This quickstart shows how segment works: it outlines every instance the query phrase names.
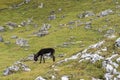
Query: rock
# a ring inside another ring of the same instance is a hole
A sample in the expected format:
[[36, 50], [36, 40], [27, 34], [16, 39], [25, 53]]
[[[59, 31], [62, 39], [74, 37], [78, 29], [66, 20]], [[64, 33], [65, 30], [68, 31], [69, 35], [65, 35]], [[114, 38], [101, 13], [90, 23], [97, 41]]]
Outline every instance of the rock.
[[116, 47], [120, 47], [120, 38], [119, 38], [115, 41], [115, 45]]
[[18, 27], [18, 25], [16, 23], [12, 22], [8, 22], [6, 25], [10, 26], [14, 28], [14, 27]]
[[38, 33], [37, 34], [38, 37], [42, 37], [50, 33], [47, 31], [42, 31]]
[[25, 3], [27, 4], [32, 0], [25, 0]]
[[69, 80], [68, 76], [65, 75], [61, 77], [61, 80]]
[[3, 42], [4, 41], [2, 36], [0, 36], [0, 42]]
[[114, 12], [110, 9], [106, 9], [108, 10], [103, 11], [98, 15], [101, 17], [106, 16], [113, 13]]
[[110, 38], [115, 38], [117, 36], [114, 35], [115, 31], [116, 30], [111, 29], [107, 30], [105, 35], [103, 36], [108, 38], [112, 39]]
[[25, 25], [26, 27], [27, 23], [28, 22], [24, 21], [19, 24], [24, 27]]
[[87, 22], [85, 25], [85, 29], [91, 29], [92, 27], [91, 22]]
[[22, 38], [20, 38], [16, 40], [16, 44], [22, 47], [28, 47], [29, 46], [28, 41]]
[[46, 31], [51, 28], [51, 25], [49, 24], [43, 24], [39, 32], [42, 31]]
[[21, 70], [22, 71], [31, 71], [31, 70], [27, 65], [22, 63], [23, 62], [18, 61], [16, 62], [11, 66], [7, 68], [3, 71], [3, 75], [6, 76], [12, 74]]
[[40, 76], [35, 79], [36, 80], [47, 80], [45, 79], [44, 78]]
[[89, 48], [98, 48], [105, 43], [105, 41], [101, 41], [93, 45], [89, 46]]
[[52, 20], [56, 19], [56, 15], [54, 14], [53, 14], [49, 16], [48, 19], [48, 20]]
[[17, 39], [19, 37], [15, 35], [14, 35], [10, 37], [12, 38], [10, 39]]
[[91, 11], [87, 11], [83, 12], [83, 13], [78, 15], [78, 18], [82, 18], [92, 16], [96, 15]]
[[112, 80], [113, 77], [114, 76], [109, 73], [107, 73], [104, 75], [105, 79], [106, 80]]
[[116, 59], [117, 63], [120, 63], [120, 57]]
[[42, 3], [37, 7], [39, 8], [43, 8], [44, 6], [44, 4]]
[[5, 41], [4, 44], [8, 45], [8, 44], [12, 43], [9, 41]]
[[91, 54], [85, 53], [87, 54], [82, 54], [81, 59], [79, 62], [82, 62], [84, 60], [89, 60], [93, 63], [94, 63], [99, 60], [103, 59], [105, 58], [97, 54]]
[[0, 32], [4, 32], [5, 30], [6, 29], [2, 26], [0, 26]]

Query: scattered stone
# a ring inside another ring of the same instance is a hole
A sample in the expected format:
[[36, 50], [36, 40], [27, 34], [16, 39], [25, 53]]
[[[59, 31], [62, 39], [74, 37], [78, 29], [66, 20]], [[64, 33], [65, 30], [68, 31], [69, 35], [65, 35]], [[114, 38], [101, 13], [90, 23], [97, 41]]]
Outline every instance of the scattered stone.
[[32, 0], [25, 0], [25, 3], [27, 4]]
[[112, 39], [110, 38], [115, 38], [117, 36], [114, 35], [115, 31], [116, 30], [111, 29], [107, 30], [105, 35], [103, 36], [108, 38]]
[[105, 41], [101, 41], [93, 45], [89, 46], [89, 48], [99, 48], [101, 46], [105, 43]]
[[65, 75], [61, 77], [61, 80], [69, 80], [68, 76]]
[[20, 38], [16, 40], [16, 44], [22, 47], [28, 47], [29, 46], [28, 41], [22, 38]]
[[47, 80], [45, 79], [44, 78], [40, 76], [35, 79], [36, 80]]
[[61, 58], [65, 56], [65, 53], [62, 53], [57, 56]]
[[83, 13], [78, 15], [78, 18], [82, 18], [92, 16], [96, 15], [91, 11], [87, 11], [83, 12]]
[[3, 42], [4, 41], [2, 36], [0, 36], [0, 42]]
[[44, 4], [42, 3], [37, 7], [39, 8], [43, 8], [44, 6]]
[[23, 62], [18, 61], [16, 62], [11, 66], [5, 69], [3, 73], [4, 76], [6, 76], [14, 73], [20, 71], [27, 71], [27, 72], [32, 70], [27, 66], [28, 65], [21, 63]]
[[92, 27], [91, 22], [87, 22], [85, 25], [85, 29], [91, 29]]
[[49, 24], [43, 24], [40, 30], [41, 31], [46, 31], [50, 29], [51, 27], [51, 25]]
[[62, 8], [59, 8], [58, 11], [61, 12], [62, 10]]
[[116, 59], [117, 63], [120, 63], [120, 57]]
[[38, 37], [42, 37], [50, 33], [47, 31], [42, 31], [38, 33], [37, 34]]
[[88, 53], [90, 54], [87, 53], [86, 54], [82, 54], [81, 59], [79, 62], [82, 62], [84, 60], [89, 60], [93, 63], [94, 63], [99, 60], [103, 59], [105, 58], [97, 54], [92, 54]]
[[0, 26], [0, 32], [4, 32], [5, 30], [6, 29], [2, 26]]
[[114, 12], [110, 9], [106, 9], [108, 10], [103, 11], [98, 15], [101, 17], [103, 17], [113, 13]]
[[56, 15], [54, 14], [53, 14], [49, 16], [48, 19], [49, 20], [55, 20], [56, 19]]
[[120, 38], [119, 38], [115, 41], [115, 45], [116, 47], [120, 47]]
[[19, 37], [15, 35], [14, 35], [10, 37], [12, 38], [10, 39], [17, 39]]
[[10, 45], [10, 41], [5, 41], [4, 44], [8, 45], [9, 43]]
[[19, 26], [15, 23], [13, 22], [9, 22], [5, 25], [7, 25], [14, 28]]

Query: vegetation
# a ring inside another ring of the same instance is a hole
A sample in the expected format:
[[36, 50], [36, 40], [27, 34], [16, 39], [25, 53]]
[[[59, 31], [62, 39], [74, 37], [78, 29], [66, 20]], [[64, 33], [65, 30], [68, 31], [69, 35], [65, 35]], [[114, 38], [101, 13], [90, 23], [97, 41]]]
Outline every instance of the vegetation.
[[[56, 63], [56, 62], [71, 56], [84, 49], [88, 47], [88, 46], [104, 39], [104, 40], [109, 41], [105, 44], [109, 49], [109, 51], [104, 54], [106, 57], [110, 55], [113, 50], [112, 47], [113, 43], [116, 38], [111, 40], [106, 39], [103, 35], [104, 35], [108, 28], [109, 29], [113, 28], [116, 32], [117, 37], [119, 37], [119, 33], [120, 27], [115, 27], [115, 25], [119, 26], [120, 25], [119, 21], [120, 21], [119, 15], [120, 11], [116, 9], [116, 5], [118, 5], [112, 0], [96, 0], [94, 3], [94, 0], [41, 0], [31, 0], [31, 2], [27, 4], [25, 4], [19, 7], [19, 8], [12, 9], [9, 7], [20, 3], [24, 0], [0, 0], [0, 25], [5, 27], [6, 31], [4, 32], [0, 32], [0, 35], [3, 36], [4, 41], [10, 41], [11, 43], [7, 45], [2, 42], [0, 42], [0, 80], [34, 80], [36, 77], [41, 76], [45, 77], [45, 78], [49, 79], [50, 76], [48, 72], [50, 72], [53, 74], [57, 74], [57, 77], [59, 80], [62, 75], [69, 75], [71, 79], [72, 80], [78, 80], [80, 79], [91, 80], [92, 77], [101, 78], [103, 78], [104, 72], [103, 68], [101, 71], [101, 66], [100, 62], [95, 63], [97, 64], [92, 64], [86, 61], [87, 62], [80, 63], [76, 60], [70, 61], [66, 63], [61, 64], [58, 68], [59, 70], [54, 73], [51, 67], [52, 65]], [[39, 62], [35, 63], [34, 64], [33, 61], [24, 62], [31, 68], [31, 72], [21, 72], [21, 71], [11, 75], [7, 76], [3, 76], [3, 72], [6, 67], [11, 66], [14, 62], [26, 57], [31, 54], [35, 53], [41, 49], [41, 48], [45, 48], [47, 47], [51, 47], [55, 48], [56, 52], [55, 54], [57, 59], [55, 63], [52, 62], [52, 60], [46, 60], [46, 63], [42, 64], [39, 64]], [[38, 25], [38, 27], [34, 28], [33, 25], [29, 25], [24, 27], [19, 27], [13, 29], [15, 30], [10, 30], [6, 27], [6, 23], [10, 21], [19, 24], [23, 21], [29, 19], [29, 18], [33, 18], [33, 23]], [[71, 25], [75, 28], [71, 29], [67, 27], [69, 26], [65, 26], [59, 27], [59, 24], [67, 24], [71, 21], [75, 21], [79, 20], [84, 23], [88, 22], [92, 19], [94, 19], [92, 22], [92, 29], [86, 29], [84, 28], [84, 24], [79, 25], [81, 26], [76, 26], [76, 24]], [[52, 24], [50, 25], [52, 26], [49, 31], [49, 34], [43, 37], [31, 36], [33, 33], [39, 30], [43, 24], [44, 23]], [[30, 46], [27, 51], [26, 51], [24, 47], [19, 47], [19, 46], [15, 44], [15, 40], [10, 37], [14, 35], [17, 35], [18, 37], [27, 39], [30, 45]], [[116, 13], [100, 18], [96, 17], [100, 12], [105, 10], [107, 9], [111, 9]], [[97, 15], [84, 18], [81, 18], [75, 17], [79, 14], [83, 13], [85, 11], [92, 11]], [[55, 11], [57, 18], [54, 20], [48, 20], [48, 16], [49, 16], [51, 11]], [[74, 42], [76, 44], [71, 44], [66, 47], [62, 46], [64, 42]], [[38, 6], [41, 2], [45, 4], [43, 8], [38, 8]], [[66, 55], [65, 56], [61, 58], [57, 56], [62, 53]], [[102, 27], [108, 24], [107, 29], [105, 29]], [[98, 29], [101, 29], [103, 31], [102, 33], [98, 32]], [[71, 41], [70, 40], [71, 36], [75, 38]], [[65, 15], [65, 18], [61, 18], [62, 15]], [[63, 9], [61, 10], [63, 11], [58, 11], [59, 8]], [[104, 20], [108, 19], [109, 21], [107, 22]], [[96, 65], [98, 66], [96, 69]], [[120, 1], [117, 2], [120, 3]]]

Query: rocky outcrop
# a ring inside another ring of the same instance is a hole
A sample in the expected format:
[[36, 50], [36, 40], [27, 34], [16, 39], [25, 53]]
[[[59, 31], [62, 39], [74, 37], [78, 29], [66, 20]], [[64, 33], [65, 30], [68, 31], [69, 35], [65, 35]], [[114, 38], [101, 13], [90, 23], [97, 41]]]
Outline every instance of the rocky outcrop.
[[31, 69], [25, 64], [19, 61], [16, 62], [11, 66], [5, 69], [3, 73], [4, 76], [6, 76], [14, 73], [20, 71], [31, 71]]

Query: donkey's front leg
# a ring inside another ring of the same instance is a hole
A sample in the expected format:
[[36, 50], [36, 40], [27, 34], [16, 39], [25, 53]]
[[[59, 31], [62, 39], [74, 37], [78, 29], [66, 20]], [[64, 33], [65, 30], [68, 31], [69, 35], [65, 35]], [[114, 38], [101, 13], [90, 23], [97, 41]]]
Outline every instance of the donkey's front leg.
[[43, 54], [43, 61], [45, 64], [45, 59]]
[[40, 64], [42, 60], [42, 58], [43, 56], [41, 54], [40, 59]]

